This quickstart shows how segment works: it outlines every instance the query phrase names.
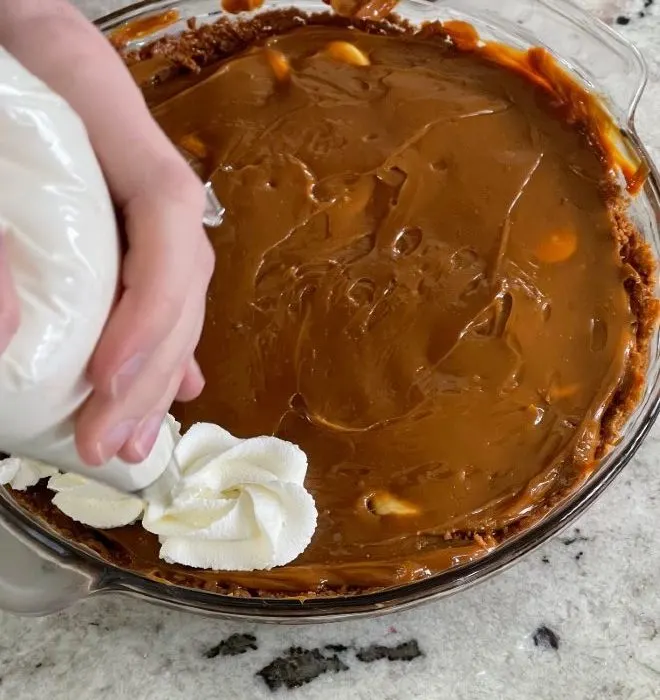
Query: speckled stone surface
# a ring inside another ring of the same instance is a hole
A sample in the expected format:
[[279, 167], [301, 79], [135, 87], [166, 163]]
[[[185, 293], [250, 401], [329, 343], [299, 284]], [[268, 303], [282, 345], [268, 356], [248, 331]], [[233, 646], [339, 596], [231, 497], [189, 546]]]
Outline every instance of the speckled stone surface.
[[[0, 698], [66, 700], [107, 699], [162, 700], [278, 697], [389, 700], [411, 698], [461, 700], [647, 700], [660, 697], [660, 429], [658, 425], [620, 478], [576, 525], [497, 578], [444, 601], [378, 619], [308, 627], [278, 627], [216, 621], [161, 609], [124, 597], [99, 597], [50, 617], [35, 620], [0, 613]], [[656, 159], [660, 151], [660, 2], [583, 0], [581, 4], [628, 36], [645, 53], [651, 80], [638, 112], [639, 131]], [[126, 4], [120, 0], [78, 0], [90, 18]], [[0, 539], [0, 569], [12, 561], [7, 544]], [[289, 688], [293, 678], [309, 680], [303, 687]]]

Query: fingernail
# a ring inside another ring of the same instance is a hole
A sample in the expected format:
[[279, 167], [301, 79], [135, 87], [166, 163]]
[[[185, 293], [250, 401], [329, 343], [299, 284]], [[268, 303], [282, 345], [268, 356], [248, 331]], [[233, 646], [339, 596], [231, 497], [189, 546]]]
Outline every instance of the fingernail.
[[119, 370], [114, 376], [111, 381], [111, 395], [115, 398], [124, 394], [133, 382], [135, 378], [140, 372], [144, 366], [146, 358], [144, 354], [135, 354], [132, 358], [125, 362]]
[[132, 435], [136, 428], [138, 422], [134, 419], [121, 422], [109, 431], [97, 447], [102, 463], [104, 464], [117, 454], [120, 449]]
[[159, 433], [163, 418], [163, 414], [156, 414], [146, 419], [139, 427], [135, 438], [133, 442], [134, 448], [137, 453], [143, 461], [149, 456], [152, 450]]

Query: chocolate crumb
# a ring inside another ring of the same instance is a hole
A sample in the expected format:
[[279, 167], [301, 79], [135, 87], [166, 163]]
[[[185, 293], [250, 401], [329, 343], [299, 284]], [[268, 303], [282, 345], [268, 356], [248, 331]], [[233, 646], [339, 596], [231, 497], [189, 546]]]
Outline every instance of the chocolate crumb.
[[549, 649], [558, 650], [560, 641], [560, 637], [552, 630], [543, 624], [533, 633], [533, 641], [535, 646]]
[[577, 542], [584, 542], [589, 541], [589, 538], [583, 535], [582, 534], [580, 528], [575, 528], [573, 536], [563, 537], [559, 539], [565, 546], [569, 546]]
[[615, 21], [619, 25], [625, 25], [629, 24], [630, 20], [630, 18], [625, 16], [618, 16]]
[[329, 656], [324, 656], [318, 648], [309, 650], [298, 647], [291, 647], [284, 656], [275, 659], [256, 674], [262, 678], [270, 690], [274, 691], [283, 686], [290, 689], [298, 687], [310, 682], [319, 676], [330, 671], [334, 672], [347, 671], [349, 667], [335, 655]]
[[39, 662], [34, 665], [35, 670], [36, 669], [40, 669], [43, 665], [43, 662]]
[[381, 645], [373, 645], [358, 650], [356, 654], [357, 659], [365, 663], [371, 663], [378, 660], [386, 658], [390, 661], [411, 661], [425, 654], [420, 650], [417, 640], [413, 639], [393, 647], [389, 647]]
[[578, 561], [581, 559], [584, 553], [583, 551], [579, 551], [575, 556], [575, 560]]
[[542, 562], [546, 564], [549, 564], [550, 562], [550, 558], [549, 560], [548, 556], [544, 555], [541, 559]]
[[208, 659], [216, 658], [218, 656], [234, 656], [243, 654], [250, 650], [257, 650], [258, 648], [256, 637], [250, 634], [232, 634], [230, 637], [204, 652], [204, 657]]

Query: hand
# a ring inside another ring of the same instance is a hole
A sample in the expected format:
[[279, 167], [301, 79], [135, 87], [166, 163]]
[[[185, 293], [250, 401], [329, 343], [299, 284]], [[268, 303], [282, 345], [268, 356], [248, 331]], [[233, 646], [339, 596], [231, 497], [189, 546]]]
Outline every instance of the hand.
[[197, 397], [204, 386], [203, 376], [193, 356], [203, 327], [207, 287], [213, 270], [213, 254], [201, 224], [204, 196], [200, 183], [191, 175], [186, 165], [173, 164], [170, 173], [154, 164], [154, 170], [147, 175], [149, 182], [121, 204], [128, 242], [128, 251], [123, 262], [121, 297], [110, 318], [90, 365], [88, 375], [95, 390], [77, 420], [77, 442], [80, 455], [91, 464], [102, 463], [117, 452], [127, 461], [140, 461], [148, 457], [162, 422], [174, 399], [185, 401]]
[[0, 230], [0, 356], [5, 351], [18, 328], [20, 315], [19, 305], [12, 279], [8, 261], [8, 257], [6, 249], [6, 241], [3, 233]]
[[0, 0], [0, 41], [18, 60], [67, 100], [83, 119], [126, 231], [128, 250], [123, 263], [121, 293], [87, 371], [94, 390], [77, 419], [76, 438], [79, 454], [88, 464], [101, 464], [117, 454], [131, 463], [145, 459], [151, 451], [161, 422], [173, 400], [190, 400], [200, 394], [205, 380], [193, 356], [203, 327], [207, 287], [215, 264], [213, 251], [202, 226], [204, 191], [202, 184], [154, 121], [124, 64], [101, 34], [64, 0]]

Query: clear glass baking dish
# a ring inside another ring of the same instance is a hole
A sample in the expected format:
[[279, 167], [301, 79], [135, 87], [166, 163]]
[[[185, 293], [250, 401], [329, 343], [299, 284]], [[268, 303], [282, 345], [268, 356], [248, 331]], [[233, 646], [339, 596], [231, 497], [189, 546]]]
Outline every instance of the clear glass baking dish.
[[[107, 564], [93, 553], [61, 538], [21, 510], [4, 490], [0, 490], [0, 607], [20, 613], [40, 615], [60, 610], [85, 597], [120, 592], [168, 606], [211, 615], [285, 623], [329, 621], [366, 616], [402, 609], [452, 594], [500, 572], [553, 536], [586, 510], [631, 460], [660, 411], [660, 346], [657, 332], [652, 344], [645, 396], [625, 428], [621, 441], [580, 488], [531, 529], [508, 540], [486, 557], [420, 581], [370, 594], [302, 600], [236, 598], [154, 582]], [[568, 71], [601, 96], [633, 157], [649, 166], [650, 176], [631, 206], [630, 215], [660, 258], [660, 177], [635, 131], [635, 111], [646, 82], [646, 69], [640, 54], [632, 45], [598, 20], [564, 0], [402, 0], [396, 12], [416, 24], [430, 20], [463, 19], [474, 25], [482, 37], [523, 49], [537, 44], [548, 48]], [[169, 11], [170, 24], [144, 22], [156, 30], [133, 40], [129, 46], [135, 48], [159, 36], [182, 31], [193, 16], [199, 23], [215, 21], [222, 13], [219, 0], [164, 0], [141, 2], [98, 20], [98, 27], [107, 35], [127, 24]], [[306, 11], [328, 10], [321, 0], [268, 0], [263, 10], [294, 5]]]

